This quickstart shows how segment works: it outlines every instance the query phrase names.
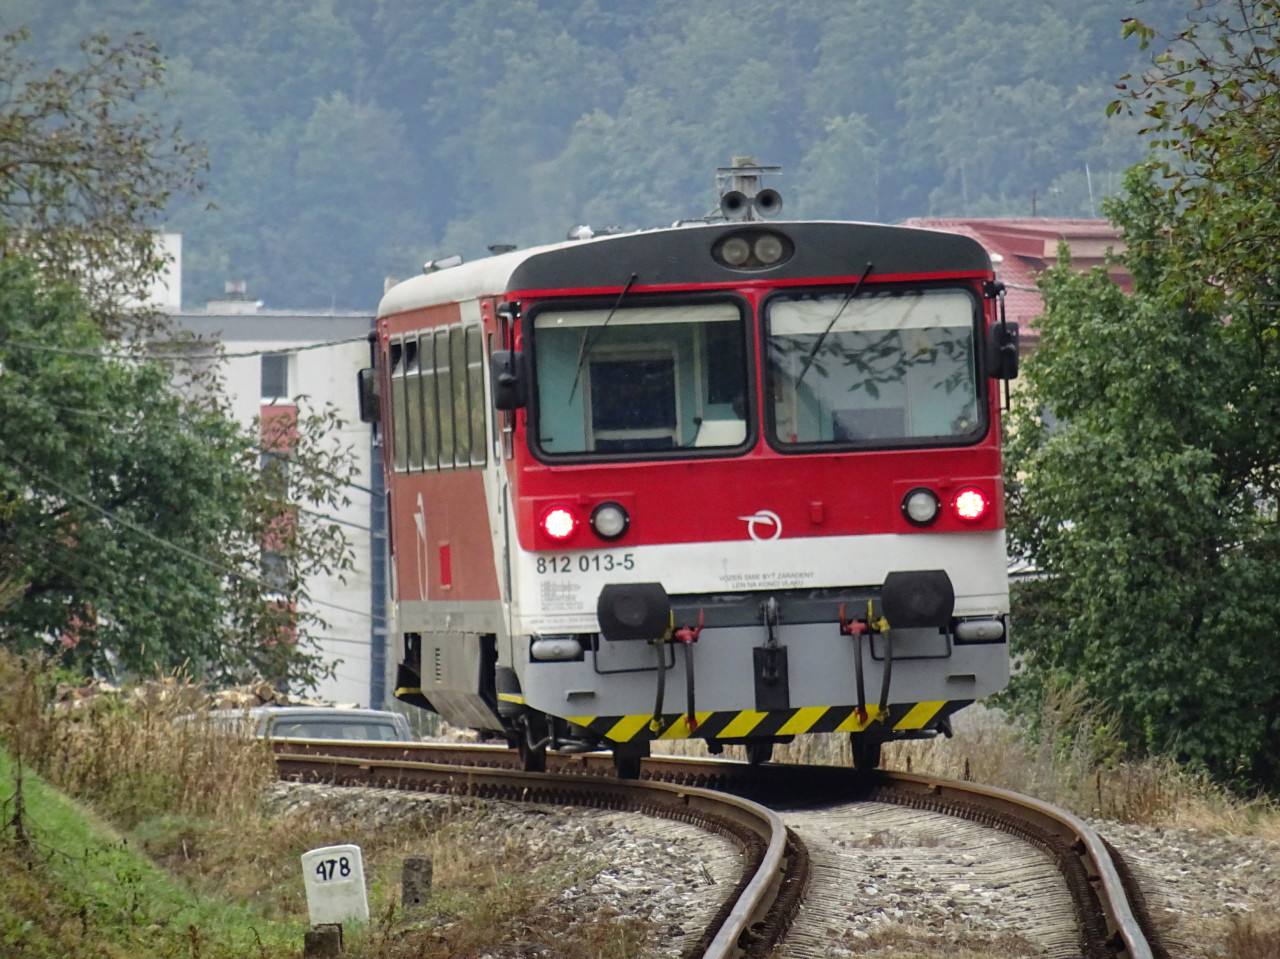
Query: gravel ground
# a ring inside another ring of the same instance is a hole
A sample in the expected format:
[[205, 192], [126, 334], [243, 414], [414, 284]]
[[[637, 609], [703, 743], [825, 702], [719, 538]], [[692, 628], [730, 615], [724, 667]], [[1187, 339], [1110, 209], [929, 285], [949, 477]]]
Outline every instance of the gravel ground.
[[[1260, 838], [1216, 835], [1185, 828], [1157, 828], [1132, 826], [1111, 822], [1092, 822], [1095, 829], [1121, 851], [1134, 870], [1146, 894], [1152, 916], [1161, 927], [1167, 945], [1175, 959], [1231, 956], [1227, 943], [1235, 926], [1250, 924], [1260, 930], [1280, 928], [1280, 843]], [[1255, 952], [1246, 959], [1280, 958], [1280, 937], [1272, 937], [1273, 952]]]
[[[580, 849], [579, 859], [607, 863], [586, 881], [569, 877], [550, 908], [590, 921], [612, 916], [626, 915], [647, 919], [661, 935], [659, 957], [677, 957], [698, 938], [739, 879], [743, 860], [735, 843], [689, 824], [633, 813], [577, 807], [520, 804], [484, 800], [483, 826], [490, 831], [518, 836], [524, 841]], [[268, 810], [280, 815], [303, 811], [322, 800], [334, 821], [357, 818], [375, 827], [423, 814], [423, 807], [456, 808], [460, 803], [476, 804], [480, 801], [384, 790], [281, 783], [274, 784], [267, 797]], [[530, 808], [537, 813], [537, 828], [530, 829]]]
[[783, 820], [803, 838], [813, 860], [813, 873], [808, 894], [778, 959], [848, 959], [871, 955], [891, 955], [893, 949], [911, 948], [911, 955], [949, 955], [968, 949], [968, 954], [1003, 959], [1078, 959], [1078, 929], [1066, 884], [1049, 856], [1013, 836], [952, 816], [889, 804], [862, 802], [811, 810], [782, 812]]
[[[556, 905], [586, 915], [623, 914], [647, 917], [664, 931], [661, 956], [676, 956], [737, 881], [740, 858], [733, 844], [688, 825], [632, 814], [568, 807], [542, 807], [546, 842], [579, 844], [608, 864], [587, 883], [567, 884]], [[1230, 955], [1227, 944], [1235, 924], [1249, 920], [1264, 929], [1275, 928], [1280, 910], [1280, 843], [1257, 838], [1216, 835], [1185, 828], [1151, 828], [1096, 821], [1092, 825], [1127, 857], [1147, 894], [1151, 912], [1161, 926], [1174, 959], [1224, 959]], [[421, 812], [420, 803], [458, 803], [444, 797], [410, 796], [408, 808], [403, 793], [280, 783], [269, 793], [269, 807], [282, 814], [328, 797], [336, 818], [351, 816], [382, 823]], [[891, 869], [877, 876], [876, 897], [893, 901], [892, 921], [919, 928], [938, 927], [937, 897], [920, 896], [920, 876], [911, 876], [901, 888], [891, 888]], [[526, 830], [528, 813], [519, 804], [489, 803], [485, 820], [493, 829]], [[956, 939], [973, 949], [975, 933], [998, 940], [1013, 935], [985, 910], [969, 930], [960, 917]], [[1246, 959], [1267, 959], [1267, 951], [1247, 954]]]

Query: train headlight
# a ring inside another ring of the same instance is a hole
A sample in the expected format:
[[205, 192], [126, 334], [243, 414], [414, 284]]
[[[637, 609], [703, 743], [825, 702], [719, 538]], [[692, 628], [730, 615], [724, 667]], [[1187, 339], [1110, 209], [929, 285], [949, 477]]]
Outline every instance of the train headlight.
[[574, 513], [568, 508], [561, 506], [553, 506], [546, 510], [542, 515], [540, 522], [543, 532], [551, 539], [562, 542], [569, 540], [577, 530], [578, 520]]
[[980, 490], [974, 487], [966, 487], [955, 494], [952, 503], [952, 508], [957, 518], [965, 522], [977, 522], [985, 516], [990, 506], [989, 498]]
[[591, 514], [590, 519], [591, 527], [600, 538], [607, 540], [615, 540], [621, 537], [629, 527], [629, 516], [624, 508], [620, 504], [613, 502], [606, 502], [598, 505]]
[[751, 254], [751, 248], [746, 239], [736, 235], [726, 240], [721, 248], [721, 255], [725, 263], [731, 267], [739, 267], [746, 263]]
[[785, 252], [783, 242], [774, 234], [767, 233], [762, 235], [755, 241], [754, 250], [757, 259], [762, 265], [771, 266], [778, 262]]
[[933, 491], [923, 487], [918, 487], [911, 490], [905, 495], [901, 505], [902, 514], [909, 523], [916, 526], [926, 526], [932, 524], [938, 517], [941, 505], [938, 497]]
[[715, 261], [727, 268], [742, 271], [755, 271], [772, 270], [789, 260], [795, 253], [795, 244], [785, 233], [775, 230], [764, 230], [757, 228], [746, 228], [721, 237], [712, 245], [711, 254]]

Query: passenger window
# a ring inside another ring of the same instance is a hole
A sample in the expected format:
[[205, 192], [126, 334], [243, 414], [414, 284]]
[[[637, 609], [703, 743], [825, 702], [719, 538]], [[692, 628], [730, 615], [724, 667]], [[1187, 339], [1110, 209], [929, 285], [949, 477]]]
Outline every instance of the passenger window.
[[404, 351], [401, 337], [394, 337], [390, 346], [391, 362], [390, 379], [393, 416], [392, 421], [393, 461], [396, 471], [406, 471], [408, 461], [407, 428], [405, 420]]
[[488, 402], [484, 384], [484, 345], [481, 328], [477, 326], [466, 329], [466, 361], [470, 416], [470, 464], [474, 467], [483, 467], [487, 461], [485, 418]]
[[440, 468], [445, 469], [454, 467], [454, 425], [455, 421], [453, 380], [449, 360], [449, 329], [437, 329], [434, 334], [436, 369], [436, 384], [439, 407], [438, 421], [440, 437]]
[[468, 399], [468, 382], [464, 332], [463, 327], [455, 327], [449, 330], [449, 363], [451, 370], [453, 396], [454, 436], [455, 444], [453, 454], [454, 463], [459, 468], [469, 468], [471, 458], [470, 417]]
[[411, 472], [420, 472], [423, 468], [422, 380], [418, 344], [416, 337], [407, 337], [404, 346], [404, 421], [406, 437], [407, 469]]
[[428, 331], [419, 336], [419, 366], [421, 371], [422, 383], [423, 464], [425, 470], [432, 471], [439, 469], [440, 457], [439, 405], [437, 390], [437, 382], [434, 334]]

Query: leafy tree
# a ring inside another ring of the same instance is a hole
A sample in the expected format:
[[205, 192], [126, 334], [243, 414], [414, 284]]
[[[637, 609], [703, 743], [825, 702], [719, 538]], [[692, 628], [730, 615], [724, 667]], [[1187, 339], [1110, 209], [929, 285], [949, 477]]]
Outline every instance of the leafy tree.
[[[28, 259], [12, 255], [0, 260], [0, 434], [0, 503], [7, 517], [0, 533], [0, 548], [16, 562], [15, 578], [25, 585], [19, 598], [0, 614], [0, 640], [13, 649], [57, 647], [67, 662], [85, 670], [146, 672], [185, 666], [198, 673], [228, 678], [293, 675], [309, 681], [324, 668], [283, 600], [299, 597], [298, 572], [283, 584], [266, 580], [260, 571], [264, 524], [282, 513], [279, 499], [259, 483], [258, 442], [212, 403], [185, 402], [171, 387], [173, 371], [168, 364], [115, 356], [89, 317], [86, 302], [66, 286], [47, 287], [47, 281]], [[281, 548], [310, 551], [300, 566], [341, 563], [341, 554], [319, 552], [290, 532]], [[307, 497], [323, 499], [331, 482], [306, 488]]]
[[[236, 424], [205, 361], [210, 348], [171, 334], [165, 317], [139, 308], [162, 263], [152, 227], [173, 190], [193, 186], [200, 152], [147, 110], [164, 68], [152, 43], [137, 35], [118, 45], [101, 35], [86, 42], [84, 67], [39, 75], [15, 56], [26, 38], [20, 31], [5, 38], [0, 66], [0, 184], [0, 266], [0, 642], [22, 649], [54, 646], [77, 668], [102, 671], [188, 668], [200, 674], [241, 680], [257, 675], [309, 685], [333, 666], [320, 660], [311, 637], [325, 625], [306, 589], [313, 576], [350, 568], [349, 552], [341, 528], [323, 517], [341, 505], [353, 468], [349, 451], [332, 444], [342, 425], [332, 410], [315, 410], [283, 426], [289, 442], [266, 436], [267, 449], [288, 448], [288, 469], [262, 477], [262, 435]], [[170, 359], [153, 358], [158, 344]]]
[[[1017, 642], [1026, 669], [1016, 685], [1026, 693], [1060, 671], [1087, 683], [1094, 694], [1117, 708], [1127, 741], [1139, 751], [1166, 751], [1201, 765], [1222, 780], [1248, 786], [1280, 787], [1280, 387], [1280, 341], [1276, 336], [1276, 290], [1280, 266], [1261, 240], [1280, 231], [1280, 197], [1272, 157], [1280, 111], [1280, 76], [1272, 68], [1280, 51], [1280, 6], [1273, 0], [1248, 0], [1228, 6], [1214, 4], [1185, 32], [1133, 92], [1157, 133], [1159, 156], [1129, 171], [1123, 196], [1106, 207], [1123, 234], [1124, 251], [1115, 258], [1133, 277], [1133, 294], [1123, 294], [1102, 269], [1078, 277], [1064, 261], [1044, 275], [1040, 348], [1026, 365], [1027, 390], [1019, 404], [1010, 443], [1011, 539], [1042, 576], [1016, 589]], [[1136, 21], [1131, 29], [1147, 42], [1156, 34]]]
[[81, 45], [83, 63], [73, 71], [60, 68], [39, 75], [21, 54], [29, 34], [21, 29], [0, 39], [0, 220], [8, 226], [7, 246], [36, 257], [46, 275], [68, 280], [85, 293], [96, 322], [110, 334], [148, 328], [153, 317], [139, 309], [164, 262], [154, 224], [172, 194], [193, 187], [204, 163], [200, 149], [135, 106], [136, 97], [158, 86], [165, 68], [154, 43], [139, 33], [117, 43], [102, 35], [92, 36]]
[[[1128, 112], [1138, 107], [1162, 157], [1158, 169], [1165, 189], [1177, 200], [1186, 223], [1178, 232], [1174, 249], [1192, 279], [1184, 287], [1196, 305], [1233, 316], [1232, 328], [1245, 337], [1276, 329], [1275, 290], [1280, 271], [1274, 252], [1280, 213], [1280, 162], [1275, 145], [1280, 141], [1280, 8], [1279, 0], [1200, 0], [1190, 26], [1173, 38], [1169, 48], [1155, 57], [1155, 68], [1131, 85], [1120, 85], [1130, 98], [1112, 103], [1108, 112]], [[1142, 21], [1129, 20], [1127, 30], [1140, 38], [1144, 50], [1160, 34]]]

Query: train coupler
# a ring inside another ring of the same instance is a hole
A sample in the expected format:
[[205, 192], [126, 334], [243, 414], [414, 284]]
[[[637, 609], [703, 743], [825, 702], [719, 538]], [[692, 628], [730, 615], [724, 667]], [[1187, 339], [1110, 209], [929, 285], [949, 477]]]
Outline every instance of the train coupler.
[[772, 596], [760, 607], [767, 631], [766, 645], [753, 648], [753, 664], [755, 695], [755, 707], [757, 711], [786, 710], [790, 708], [787, 647], [778, 643], [777, 628], [779, 624], [779, 608], [776, 598]]

